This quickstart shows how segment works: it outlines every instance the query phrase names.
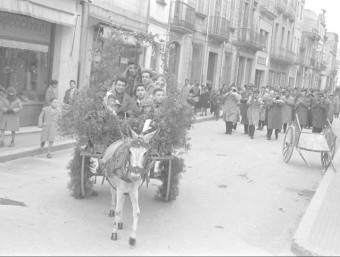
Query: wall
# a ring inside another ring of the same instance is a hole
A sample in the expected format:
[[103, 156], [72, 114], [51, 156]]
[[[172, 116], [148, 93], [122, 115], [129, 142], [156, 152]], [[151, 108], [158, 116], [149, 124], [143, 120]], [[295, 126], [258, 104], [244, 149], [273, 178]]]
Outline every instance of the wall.
[[58, 88], [58, 101], [60, 105], [62, 103], [65, 92], [69, 87], [69, 81], [72, 79], [77, 81], [78, 67], [79, 50], [80, 42], [80, 23], [79, 21], [77, 27], [72, 27], [60, 25], [56, 25], [55, 38], [54, 52], [54, 56], [52, 74], [52, 79], [56, 79], [59, 83]]

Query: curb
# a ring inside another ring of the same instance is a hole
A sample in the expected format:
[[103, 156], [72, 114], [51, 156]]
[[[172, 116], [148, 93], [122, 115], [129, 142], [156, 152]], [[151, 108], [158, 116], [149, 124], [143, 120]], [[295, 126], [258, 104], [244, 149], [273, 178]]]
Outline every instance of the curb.
[[[0, 163], [2, 163], [22, 158], [29, 157], [42, 154], [47, 153], [47, 147], [41, 148], [38, 146], [31, 146], [33, 147], [28, 147], [14, 150], [12, 151], [8, 151], [2, 154], [0, 154]], [[52, 149], [52, 152], [66, 149], [71, 148], [75, 146], [75, 140], [68, 140], [64, 141], [55, 143]], [[215, 119], [212, 115], [212, 117], [203, 118], [195, 120], [194, 123], [199, 123], [207, 121], [214, 120]], [[32, 133], [42, 133], [39, 131], [34, 131], [30, 132], [24, 132], [21, 134]]]
[[[332, 182], [335, 172], [331, 166], [329, 168], [322, 179], [316, 192], [311, 201], [293, 237], [291, 244], [291, 250], [295, 253], [301, 256], [329, 256], [335, 255], [327, 250], [322, 249], [315, 245], [312, 245], [308, 240], [311, 231], [314, 223], [317, 217], [325, 196], [327, 192], [329, 186]], [[340, 162], [340, 151], [339, 148], [334, 157], [335, 162], [334, 163], [335, 168]]]
[[[42, 148], [35, 146], [31, 146], [33, 147], [28, 147], [20, 149], [18, 149], [8, 152], [6, 152], [2, 155], [0, 155], [0, 163], [2, 163], [14, 160], [41, 154], [47, 153], [47, 147]], [[74, 147], [75, 143], [75, 140], [66, 140], [64, 141], [55, 143], [52, 149], [53, 152], [56, 151], [62, 150]]]

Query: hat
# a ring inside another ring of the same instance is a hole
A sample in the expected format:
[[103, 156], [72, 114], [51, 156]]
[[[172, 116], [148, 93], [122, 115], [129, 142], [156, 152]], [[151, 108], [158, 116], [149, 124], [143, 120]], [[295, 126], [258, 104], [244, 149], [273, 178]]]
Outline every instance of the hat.
[[141, 107], [149, 106], [153, 106], [153, 104], [154, 104], [152, 99], [146, 99], [141, 102]]

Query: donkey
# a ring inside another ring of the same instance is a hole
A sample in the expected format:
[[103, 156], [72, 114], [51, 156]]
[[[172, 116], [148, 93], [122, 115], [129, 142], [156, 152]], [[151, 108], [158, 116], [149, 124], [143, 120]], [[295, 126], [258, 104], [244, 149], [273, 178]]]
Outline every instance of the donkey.
[[150, 150], [151, 150], [150, 141], [159, 134], [159, 129], [144, 135], [145, 130], [139, 135], [130, 128], [129, 127], [132, 137], [124, 138], [112, 144], [106, 149], [100, 162], [100, 165], [105, 172], [107, 180], [111, 186], [111, 193], [112, 197], [111, 202], [111, 207], [109, 216], [114, 216], [115, 220], [111, 240], [117, 240], [118, 236], [118, 230], [123, 229], [122, 215], [123, 207], [125, 199], [125, 195], [129, 194], [133, 209], [133, 225], [129, 240], [129, 245], [134, 246], [136, 242], [136, 235], [138, 219], [140, 212], [138, 201], [138, 191], [145, 179], [148, 179], [148, 174], [151, 167], [154, 163], [151, 161]]

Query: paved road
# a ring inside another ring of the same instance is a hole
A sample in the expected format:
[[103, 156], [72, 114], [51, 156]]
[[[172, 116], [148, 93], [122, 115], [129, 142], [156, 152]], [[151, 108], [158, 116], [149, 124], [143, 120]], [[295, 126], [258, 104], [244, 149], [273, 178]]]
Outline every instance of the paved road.
[[[110, 198], [109, 188], [107, 184], [95, 186], [99, 196], [81, 200], [72, 199], [67, 189], [68, 177], [66, 167], [72, 154], [71, 150], [57, 151], [52, 159], [47, 159], [44, 155], [27, 158], [0, 164], [0, 232], [0, 255], [236, 255], [293, 255], [290, 250], [291, 238], [302, 216], [322, 177], [320, 155], [315, 153], [307, 153], [306, 156], [313, 168], [307, 167], [295, 151], [289, 164], [283, 163], [281, 153], [283, 133], [278, 140], [266, 141], [264, 131], [256, 131], [254, 140], [243, 134], [241, 126], [232, 136], [224, 134], [224, 123], [220, 121], [210, 121], [194, 125], [190, 132], [192, 149], [185, 155], [187, 170], [183, 175], [177, 200], [167, 203], [155, 200], [154, 196], [158, 181], [152, 181], [148, 188], [143, 187], [140, 192], [140, 205], [141, 211], [136, 248], [130, 248], [127, 242], [132, 222], [131, 205], [128, 200], [125, 205], [125, 228], [117, 242], [110, 241], [110, 237], [113, 220], [107, 216]], [[13, 200], [18, 202], [5, 201], [1, 198]]]

